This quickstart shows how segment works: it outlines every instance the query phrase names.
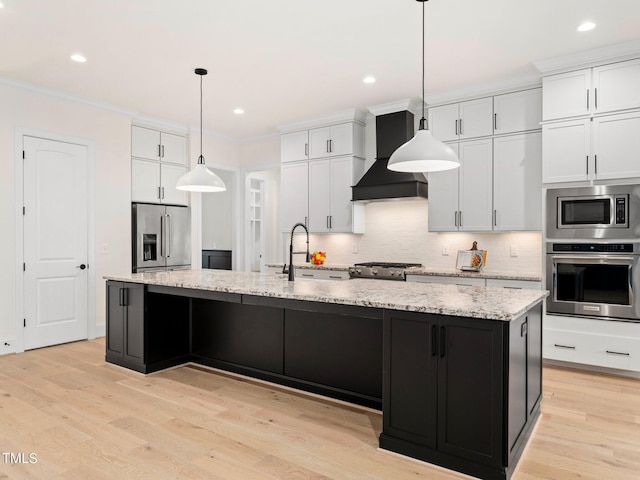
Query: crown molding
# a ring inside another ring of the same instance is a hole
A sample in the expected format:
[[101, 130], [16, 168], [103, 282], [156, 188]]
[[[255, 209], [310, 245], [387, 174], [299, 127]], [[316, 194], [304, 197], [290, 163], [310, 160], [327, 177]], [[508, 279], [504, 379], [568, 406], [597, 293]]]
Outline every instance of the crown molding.
[[296, 122], [285, 124], [275, 126], [280, 132], [284, 133], [331, 125], [339, 123], [354, 121], [365, 124], [366, 118], [366, 112], [356, 108], [352, 108], [324, 116], [312, 118]]
[[597, 48], [568, 55], [555, 57], [534, 62], [534, 65], [543, 75], [547, 75], [596, 66], [606, 63], [610, 63], [627, 60], [640, 57], [640, 40], [634, 40], [626, 42]]
[[21, 81], [0, 76], [0, 84], [36, 93], [53, 98], [94, 108], [130, 117], [136, 116], [137, 112], [114, 105], [89, 99], [47, 88]]
[[371, 106], [367, 107], [368, 111], [374, 116], [378, 116], [403, 111], [408, 111], [415, 115], [420, 108], [421, 103], [419, 98], [408, 98], [400, 100]]
[[145, 127], [149, 127], [162, 130], [171, 133], [186, 135], [190, 133], [190, 129], [186, 125], [180, 124], [167, 120], [145, 115], [135, 115], [131, 120], [134, 125]]
[[509, 77], [495, 81], [470, 86], [455, 90], [426, 95], [426, 101], [429, 106], [433, 106], [455, 102], [463, 101], [479, 97], [495, 95], [533, 88], [541, 87], [541, 78], [539, 74], [535, 73], [521, 75]]

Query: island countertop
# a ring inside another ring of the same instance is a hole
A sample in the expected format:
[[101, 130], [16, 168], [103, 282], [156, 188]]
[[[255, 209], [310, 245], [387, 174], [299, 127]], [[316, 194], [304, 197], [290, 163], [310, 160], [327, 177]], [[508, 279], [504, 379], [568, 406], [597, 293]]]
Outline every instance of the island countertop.
[[288, 299], [358, 306], [505, 321], [512, 321], [540, 302], [548, 295], [548, 291], [532, 290], [417, 283], [367, 279], [352, 279], [348, 281], [312, 280], [300, 279], [290, 282], [282, 275], [220, 270], [184, 270], [180, 271], [156, 272], [104, 276], [109, 280], [164, 286]]

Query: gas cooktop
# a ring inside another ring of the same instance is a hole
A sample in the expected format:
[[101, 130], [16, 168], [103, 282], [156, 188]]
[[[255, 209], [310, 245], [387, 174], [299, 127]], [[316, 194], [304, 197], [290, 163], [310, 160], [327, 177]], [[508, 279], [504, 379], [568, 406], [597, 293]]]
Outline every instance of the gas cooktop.
[[357, 263], [352, 267], [349, 268], [349, 272], [350, 278], [369, 278], [391, 280], [397, 280], [404, 281], [407, 272], [421, 268], [423, 264], [413, 263], [389, 262], [365, 262], [363, 263]]

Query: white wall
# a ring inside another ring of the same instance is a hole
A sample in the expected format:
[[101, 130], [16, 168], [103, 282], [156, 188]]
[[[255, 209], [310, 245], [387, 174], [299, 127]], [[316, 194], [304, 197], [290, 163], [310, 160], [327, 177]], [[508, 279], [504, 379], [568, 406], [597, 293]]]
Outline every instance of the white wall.
[[[88, 193], [95, 197], [95, 262], [88, 271], [96, 278], [96, 300], [95, 323], [103, 329], [105, 321], [105, 286], [102, 276], [106, 274], [127, 272], [131, 269], [130, 216], [130, 142], [131, 120], [128, 115], [70, 102], [13, 86], [0, 84], [0, 171], [0, 223], [2, 227], [0, 238], [0, 263], [3, 267], [0, 272], [0, 340], [14, 339], [16, 335], [16, 244], [16, 211], [22, 206], [15, 203], [15, 129], [25, 129], [78, 138], [93, 143], [95, 150], [95, 190]], [[100, 254], [100, 246], [107, 244], [109, 254]]]
[[[222, 192], [202, 194], [201, 198], [202, 204], [202, 249], [233, 250], [233, 232], [235, 181], [236, 173], [232, 171], [213, 168], [210, 169], [220, 177], [228, 189]], [[198, 264], [195, 260], [192, 263], [194, 267]]]

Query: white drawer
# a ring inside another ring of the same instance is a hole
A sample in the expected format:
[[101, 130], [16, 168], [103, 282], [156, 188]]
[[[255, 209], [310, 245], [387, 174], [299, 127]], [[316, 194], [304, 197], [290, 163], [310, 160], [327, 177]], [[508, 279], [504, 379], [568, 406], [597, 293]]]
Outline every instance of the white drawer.
[[640, 371], [640, 339], [636, 338], [597, 334], [563, 330], [545, 329], [543, 337], [543, 354], [545, 358], [564, 361], [635, 371]]
[[429, 283], [452, 284], [464, 286], [485, 286], [485, 279], [483, 278], [458, 277], [423, 275], [407, 275], [405, 279], [409, 282]]

